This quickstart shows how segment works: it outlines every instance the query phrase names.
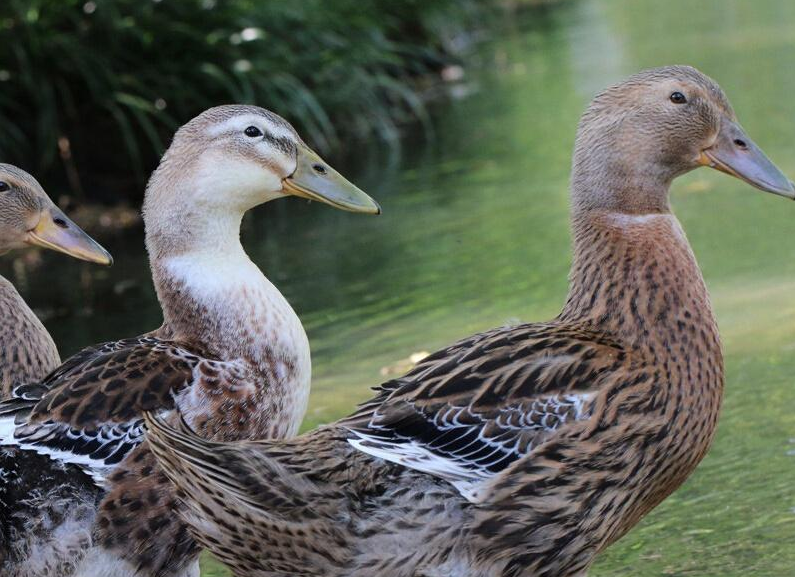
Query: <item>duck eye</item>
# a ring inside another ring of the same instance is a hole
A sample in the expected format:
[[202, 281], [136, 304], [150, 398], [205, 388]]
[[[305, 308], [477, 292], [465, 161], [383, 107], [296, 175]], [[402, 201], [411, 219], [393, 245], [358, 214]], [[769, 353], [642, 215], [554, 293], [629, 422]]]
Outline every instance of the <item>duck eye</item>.
[[670, 99], [672, 103], [679, 104], [683, 104], [687, 102], [687, 99], [683, 93], [676, 91], [670, 95]]
[[0, 181], [0, 192], [4, 192], [9, 190], [11, 188], [10, 187], [7, 182]]
[[249, 126], [244, 130], [244, 134], [248, 137], [254, 138], [263, 136], [263, 132], [255, 126]]

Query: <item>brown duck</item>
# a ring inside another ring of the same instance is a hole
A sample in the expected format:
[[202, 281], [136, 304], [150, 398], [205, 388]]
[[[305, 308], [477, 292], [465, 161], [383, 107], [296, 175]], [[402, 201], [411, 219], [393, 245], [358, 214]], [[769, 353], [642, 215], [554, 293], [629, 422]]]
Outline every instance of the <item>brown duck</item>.
[[[0, 253], [26, 246], [37, 246], [62, 252], [79, 259], [109, 265], [112, 261], [111, 256], [56, 207], [36, 180], [28, 173], [12, 165], [0, 164]], [[9, 397], [14, 388], [25, 383], [36, 382], [61, 363], [57, 347], [46, 329], [9, 281], [0, 276], [0, 399]], [[15, 466], [17, 462], [14, 449], [0, 449], [0, 470], [6, 476], [7, 484], [0, 493], [0, 539], [0, 543], [5, 542], [8, 534], [28, 519], [31, 524], [35, 524], [39, 508], [18, 503], [16, 490], [25, 485], [22, 472]], [[10, 552], [0, 546], [0, 569]], [[52, 480], [55, 484], [61, 480], [62, 472], [54, 471]]]
[[[222, 106], [206, 111], [180, 128], [149, 183], [144, 202], [146, 237], [155, 287], [163, 310], [163, 326], [147, 334], [87, 348], [65, 362], [42, 381], [17, 387], [13, 397], [0, 405], [0, 444], [17, 448], [15, 467], [30, 479], [26, 490], [16, 489], [21, 501], [38, 496], [53, 518], [48, 530], [17, 530], [0, 547], [12, 552], [1, 575], [19, 577], [198, 577], [198, 547], [174, 512], [173, 489], [144, 442], [143, 409], [168, 417], [178, 409], [194, 429], [216, 440], [294, 436], [306, 409], [311, 369], [309, 345], [301, 322], [289, 304], [245, 253], [240, 241], [240, 224], [245, 212], [265, 202], [290, 195], [316, 199], [341, 209], [372, 214], [379, 212], [378, 204], [331, 168], [302, 141], [292, 126], [280, 117], [256, 106]], [[50, 467], [70, 471], [70, 483], [57, 485], [37, 483], [40, 454], [49, 457]], [[0, 482], [11, 477], [0, 470]]]
[[[37, 246], [62, 252], [79, 259], [107, 265], [112, 263], [110, 255], [57, 208], [36, 180], [27, 172], [8, 164], [0, 164], [0, 254], [25, 246]], [[60, 358], [55, 344], [47, 331], [10, 282], [0, 276], [0, 399], [8, 397], [15, 385], [38, 380], [60, 364]]]
[[572, 223], [575, 250], [565, 310], [553, 321], [499, 328], [464, 339], [426, 358], [404, 377], [386, 383], [351, 417], [286, 442], [210, 443], [192, 434], [186, 425], [174, 429], [156, 415], [149, 415], [149, 440], [165, 472], [177, 486], [193, 534], [240, 577], [296, 575], [410, 577], [584, 577], [598, 553], [617, 540], [684, 481], [706, 453], [714, 435], [723, 389], [723, 362], [717, 328], [703, 279], [681, 226], [671, 211], [667, 195], [673, 178], [706, 164], [764, 189], [793, 199], [794, 187], [743, 132], [720, 86], [691, 67], [677, 66], [644, 71], [596, 96], [581, 120], [572, 168]]

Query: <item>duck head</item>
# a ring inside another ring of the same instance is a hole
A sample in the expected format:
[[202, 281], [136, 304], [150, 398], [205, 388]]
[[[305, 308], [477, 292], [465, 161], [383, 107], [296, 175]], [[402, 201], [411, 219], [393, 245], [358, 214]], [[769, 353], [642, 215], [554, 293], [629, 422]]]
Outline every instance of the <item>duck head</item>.
[[28, 173], [12, 165], [0, 164], [0, 253], [25, 246], [37, 246], [61, 252], [82, 260], [107, 265], [112, 264], [112, 256], [65, 215], [51, 200], [36, 180]]
[[[290, 195], [319, 201], [343, 210], [373, 214], [380, 214], [380, 207], [374, 200], [338, 173], [305, 144], [291, 125], [279, 116], [260, 107], [247, 105], [227, 105], [209, 109], [190, 121], [178, 130], [150, 184], [147, 194], [156, 192], [152, 189], [179, 191], [179, 195], [195, 209], [214, 210], [219, 208], [245, 211], [273, 199]], [[194, 184], [188, 188], [163, 185], [163, 180], [190, 179]]]
[[788, 178], [776, 167], [742, 129], [726, 96], [717, 83], [694, 68], [686, 66], [669, 66], [641, 72], [597, 95], [583, 116], [578, 130], [573, 169], [574, 209], [600, 208], [630, 212], [655, 212], [668, 210], [668, 189], [673, 179], [698, 167], [709, 166], [738, 178], [762, 190], [795, 199], [795, 188]]

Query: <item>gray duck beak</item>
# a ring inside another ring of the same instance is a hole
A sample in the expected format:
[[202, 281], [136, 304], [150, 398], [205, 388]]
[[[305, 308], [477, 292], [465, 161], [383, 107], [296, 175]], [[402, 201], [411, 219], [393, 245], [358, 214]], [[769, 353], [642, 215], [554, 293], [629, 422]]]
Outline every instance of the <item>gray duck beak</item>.
[[107, 251], [65, 215], [59, 208], [52, 204], [43, 208], [38, 224], [27, 233], [26, 243], [64, 253], [72, 257], [98, 264], [109, 265], [113, 264], [113, 259], [109, 252]]
[[331, 167], [316, 153], [308, 147], [302, 144], [298, 148], [297, 166], [295, 172], [283, 181], [283, 190], [289, 194], [325, 203], [339, 209], [354, 212], [370, 214], [381, 214], [381, 209], [377, 202]]
[[721, 123], [721, 128], [715, 143], [707, 149], [703, 150], [698, 160], [699, 164], [710, 167], [738, 178], [764, 191], [780, 195], [790, 199], [795, 199], [795, 186], [781, 171], [747, 135], [743, 129], [734, 121], [724, 116]]

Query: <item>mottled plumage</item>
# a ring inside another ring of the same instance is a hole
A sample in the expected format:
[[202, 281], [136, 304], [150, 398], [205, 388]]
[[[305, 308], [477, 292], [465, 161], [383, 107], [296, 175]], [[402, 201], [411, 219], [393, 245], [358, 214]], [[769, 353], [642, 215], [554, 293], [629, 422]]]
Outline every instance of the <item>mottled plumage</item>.
[[[0, 445], [16, 447], [15, 468], [26, 473], [47, 458], [51, 470], [67, 470], [75, 511], [90, 502], [87, 513], [67, 527], [89, 535], [81, 550], [60, 551], [57, 535], [67, 532], [66, 524], [53, 521], [47, 535], [20, 532], [5, 574], [21, 577], [30, 575], [31, 558], [54, 569], [36, 572], [37, 577], [185, 577], [198, 574], [198, 547], [176, 514], [173, 490], [147, 447], [142, 426], [142, 411], [152, 411], [169, 419], [177, 408], [195, 430], [214, 440], [287, 437], [295, 434], [306, 409], [311, 369], [309, 346], [302, 326], [293, 309], [244, 252], [239, 239], [240, 222], [245, 211], [270, 200], [290, 194], [313, 197], [350, 210], [375, 213], [378, 205], [322, 162], [301, 140], [290, 125], [274, 114], [254, 106], [226, 106], [208, 110], [181, 128], [151, 179], [145, 195], [144, 221], [154, 283], [165, 318], [159, 329], [139, 337], [110, 342], [82, 350], [41, 381], [17, 386], [13, 397], [0, 405]], [[27, 492], [63, 501], [64, 484], [51, 484], [52, 474], [40, 482], [26, 474]], [[307, 156], [316, 174], [303, 173]]]
[[41, 322], [27, 305], [11, 283], [4, 278], [0, 277], [0, 344], [0, 400], [9, 397], [14, 386], [41, 378], [61, 362], [56, 345]]
[[[73, 256], [106, 263], [110, 261], [109, 255], [72, 222], [53, 204], [39, 184], [31, 175], [14, 166], [0, 163], [0, 253], [25, 245], [38, 245], [65, 252]], [[50, 495], [51, 499], [44, 499], [41, 494], [28, 492], [26, 487], [46, 476], [47, 482], [55, 486], [61, 485], [68, 477], [62, 469], [51, 470], [46, 458], [31, 458], [27, 468], [21, 470], [15, 449], [0, 448], [0, 571], [9, 557], [27, 556], [27, 548], [23, 546], [17, 552], [15, 536], [21, 532], [42, 536], [49, 533], [51, 523], [70, 527], [70, 533], [60, 540], [60, 546], [65, 552], [80, 547], [86, 540], [86, 535], [78, 530], [71, 531], [72, 521], [85, 513], [82, 508], [67, 510], [58, 495]], [[15, 386], [38, 381], [59, 365], [60, 359], [57, 348], [45, 327], [27, 305], [11, 283], [0, 276], [0, 400], [8, 398]], [[48, 567], [29, 562], [29, 574], [36, 574], [44, 570], [60, 571], [60, 565]], [[74, 494], [70, 492], [70, 500], [75, 501]]]
[[[292, 440], [230, 443], [212, 443], [193, 434], [190, 423], [169, 424], [156, 414], [146, 414], [153, 451], [176, 486], [192, 533], [240, 577], [310, 576], [343, 577], [582, 577], [598, 553], [617, 540], [688, 477], [707, 451], [714, 436], [723, 390], [723, 362], [718, 332], [703, 279], [686, 238], [668, 203], [668, 188], [674, 177], [709, 161], [769, 191], [795, 197], [792, 186], [738, 129], [727, 101], [715, 83], [690, 67], [670, 67], [643, 72], [597, 96], [580, 124], [573, 167], [572, 202], [574, 253], [568, 300], [560, 316], [549, 322], [503, 327], [467, 338], [422, 360], [407, 376], [386, 383], [352, 416]], [[750, 152], [735, 163], [733, 147]]]

